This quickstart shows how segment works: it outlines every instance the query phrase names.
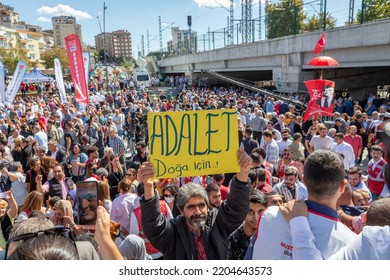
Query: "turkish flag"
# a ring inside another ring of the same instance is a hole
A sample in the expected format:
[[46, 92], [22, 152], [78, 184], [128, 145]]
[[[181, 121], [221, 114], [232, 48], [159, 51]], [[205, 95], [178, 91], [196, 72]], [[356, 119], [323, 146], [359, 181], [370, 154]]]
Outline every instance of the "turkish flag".
[[317, 43], [316, 44], [314, 51], [314, 54], [316, 54], [320, 52], [324, 49], [326, 42], [325, 37], [325, 33], [322, 33], [322, 34], [319, 39]]
[[333, 112], [335, 93], [334, 95], [335, 82], [328, 80], [324, 80], [312, 80], [304, 82], [308, 90], [310, 96], [310, 100], [305, 113], [304, 117], [304, 121], [305, 121], [313, 116], [318, 116], [316, 115], [325, 116], [332, 116]]

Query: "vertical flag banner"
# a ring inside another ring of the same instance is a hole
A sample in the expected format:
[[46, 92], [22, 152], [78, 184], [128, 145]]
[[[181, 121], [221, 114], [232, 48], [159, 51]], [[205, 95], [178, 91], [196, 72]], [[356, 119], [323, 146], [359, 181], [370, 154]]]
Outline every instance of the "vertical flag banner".
[[89, 75], [90, 59], [89, 54], [88, 52], [84, 52], [82, 53], [83, 57], [83, 62], [84, 66], [85, 76], [87, 87], [88, 89]]
[[304, 82], [308, 90], [310, 96], [310, 100], [305, 113], [304, 117], [304, 121], [311, 118], [313, 116], [332, 116], [333, 111], [335, 94], [334, 95], [335, 82], [328, 80], [311, 80]]
[[314, 54], [320, 53], [324, 48], [326, 43], [325, 34], [326, 33], [322, 33], [322, 34], [319, 39], [317, 43], [316, 44], [314, 51]]
[[74, 34], [69, 34], [65, 39], [66, 48], [70, 65], [70, 69], [72, 80], [74, 84], [75, 92], [75, 99], [77, 102], [85, 104], [87, 107], [88, 103], [88, 92], [87, 85], [85, 79], [85, 75], [81, 44], [78, 36]]
[[27, 69], [27, 64], [23, 61], [20, 60], [17, 65], [13, 75], [12, 79], [7, 88], [7, 90], [5, 96], [5, 102], [8, 106], [12, 104], [16, 96], [16, 95]]
[[5, 77], [4, 66], [2, 62], [0, 62], [0, 102], [3, 103], [6, 101], [5, 98]]
[[54, 66], [56, 82], [57, 88], [58, 88], [62, 104], [63, 103], [68, 103], [66, 96], [66, 93], [63, 80], [62, 69], [61, 64], [58, 58], [55, 58], [54, 61]]

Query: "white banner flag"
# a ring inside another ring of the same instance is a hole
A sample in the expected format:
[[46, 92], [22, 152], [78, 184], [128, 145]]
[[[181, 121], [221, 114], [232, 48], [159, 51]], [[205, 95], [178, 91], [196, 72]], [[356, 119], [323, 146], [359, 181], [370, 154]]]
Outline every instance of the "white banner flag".
[[16, 96], [18, 90], [23, 79], [27, 69], [27, 65], [24, 61], [20, 60], [18, 63], [13, 75], [12, 79], [7, 88], [6, 94], [6, 98], [5, 102], [8, 106], [12, 104]]
[[58, 58], [55, 58], [54, 61], [54, 65], [56, 82], [57, 88], [58, 88], [62, 104], [63, 103], [68, 103], [66, 96], [66, 93], [63, 80], [62, 69], [61, 64]]
[[1, 103], [5, 103], [5, 77], [4, 66], [2, 62], [0, 62], [0, 101]]
[[89, 72], [90, 60], [89, 53], [84, 51], [82, 54], [83, 55], [83, 59], [85, 74], [87, 86], [88, 89], [89, 79]]

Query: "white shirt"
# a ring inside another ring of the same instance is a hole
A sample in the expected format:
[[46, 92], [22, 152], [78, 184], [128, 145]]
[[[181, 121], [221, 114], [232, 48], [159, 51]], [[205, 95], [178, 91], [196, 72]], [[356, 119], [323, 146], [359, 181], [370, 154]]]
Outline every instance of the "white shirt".
[[313, 146], [314, 151], [319, 149], [330, 150], [332, 149], [333, 144], [333, 140], [331, 137], [327, 136], [323, 138], [319, 135], [315, 135], [317, 136], [313, 136], [310, 142], [310, 146]]
[[[258, 231], [253, 238], [254, 239], [252, 259], [277, 260], [292, 260], [292, 255], [294, 247], [292, 242], [292, 238], [289, 224], [285, 219], [279, 209], [279, 207], [271, 206], [262, 214], [259, 222]], [[308, 217], [310, 227], [316, 239], [316, 246], [324, 258], [328, 258], [347, 245], [355, 235], [350, 229], [339, 221], [337, 211], [312, 201], [305, 201], [309, 208]]]
[[[116, 114], [114, 114], [113, 119], [114, 122], [117, 130], [120, 131], [118, 130], [123, 130], [123, 126], [124, 122], [125, 119], [124, 114], [119, 114], [117, 117]], [[120, 123], [115, 123], [118, 122]]]
[[344, 170], [349, 170], [350, 168], [355, 166], [355, 157], [353, 149], [351, 145], [345, 142], [340, 143], [342, 144], [338, 144], [334, 143], [332, 150], [335, 152], [340, 153], [344, 155], [343, 164], [344, 162]]
[[282, 139], [278, 141], [277, 142], [279, 149], [279, 155], [282, 155], [285, 149], [291, 145], [292, 141], [293, 140], [287, 139], [287, 141], [285, 141]]
[[13, 172], [18, 178], [16, 181], [12, 182], [12, 194], [17, 204], [17, 206], [21, 206], [24, 202], [24, 201], [28, 194], [26, 187], [26, 182], [25, 184], [26, 177], [20, 172]]
[[131, 215], [135, 208], [134, 207], [134, 203], [136, 196], [136, 195], [131, 193], [127, 193], [125, 194], [121, 194], [116, 198], [113, 200], [111, 208], [111, 214], [110, 216], [112, 220], [121, 224], [121, 225], [126, 231], [130, 232], [130, 219]]
[[[11, 135], [8, 139], [8, 144], [10, 147], [11, 152], [15, 147], [15, 138], [12, 136]], [[17, 138], [18, 139], [22, 140], [24, 137], [22, 135], [18, 135]]]
[[[325, 259], [342, 260], [390, 260], [390, 226], [386, 226], [382, 227], [378, 226], [365, 226], [359, 235], [352, 236], [349, 242], [337, 252]], [[298, 260], [322, 260], [323, 258], [322, 254], [316, 247], [316, 239], [311, 230], [307, 218], [301, 216], [291, 219], [290, 224], [293, 250], [293, 259]]]

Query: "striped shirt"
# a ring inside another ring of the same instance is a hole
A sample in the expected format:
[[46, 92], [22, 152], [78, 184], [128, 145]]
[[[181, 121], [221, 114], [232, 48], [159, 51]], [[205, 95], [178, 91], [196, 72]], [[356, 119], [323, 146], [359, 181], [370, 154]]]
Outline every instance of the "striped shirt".
[[109, 141], [108, 146], [113, 149], [114, 154], [116, 154], [118, 155], [124, 152], [125, 151], [125, 147], [124, 142], [122, 138], [118, 136], [116, 136], [113, 138], [109, 137]]

